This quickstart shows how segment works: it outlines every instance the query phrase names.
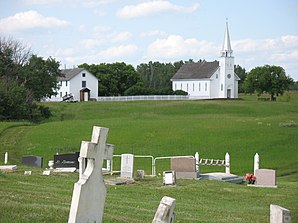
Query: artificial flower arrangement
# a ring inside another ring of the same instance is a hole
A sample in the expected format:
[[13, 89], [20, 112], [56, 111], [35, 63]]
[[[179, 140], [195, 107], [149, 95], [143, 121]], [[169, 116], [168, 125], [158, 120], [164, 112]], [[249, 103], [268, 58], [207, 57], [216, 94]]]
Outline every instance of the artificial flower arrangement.
[[246, 173], [246, 181], [248, 181], [248, 184], [254, 184], [256, 179], [256, 177], [252, 174], [248, 173], [247, 175]]

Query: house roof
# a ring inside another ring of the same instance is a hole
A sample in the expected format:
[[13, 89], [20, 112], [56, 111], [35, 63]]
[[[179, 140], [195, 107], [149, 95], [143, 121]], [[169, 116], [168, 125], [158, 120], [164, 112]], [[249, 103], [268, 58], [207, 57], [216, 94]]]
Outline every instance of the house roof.
[[61, 71], [62, 75], [62, 76], [58, 78], [58, 81], [67, 81], [71, 79], [75, 76], [86, 69], [82, 68], [74, 68], [72, 69], [65, 69]]
[[202, 61], [204, 62], [191, 63], [187, 63], [183, 65], [182, 66], [176, 73], [172, 78], [172, 80], [179, 79], [199, 79], [210, 78], [215, 72], [218, 68], [219, 66], [219, 62], [217, 61], [210, 62]]

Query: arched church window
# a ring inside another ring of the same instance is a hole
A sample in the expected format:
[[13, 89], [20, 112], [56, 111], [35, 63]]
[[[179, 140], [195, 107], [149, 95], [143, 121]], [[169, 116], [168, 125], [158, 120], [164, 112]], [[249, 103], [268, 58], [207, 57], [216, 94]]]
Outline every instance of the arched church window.
[[227, 77], [229, 80], [231, 78], [231, 74], [228, 74]]
[[223, 91], [223, 84], [221, 84], [221, 91]]

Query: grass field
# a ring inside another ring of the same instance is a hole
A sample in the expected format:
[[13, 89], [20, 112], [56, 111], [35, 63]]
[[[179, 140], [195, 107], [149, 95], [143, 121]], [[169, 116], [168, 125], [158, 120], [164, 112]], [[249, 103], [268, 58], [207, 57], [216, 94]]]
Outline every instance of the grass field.
[[[260, 155], [260, 168], [272, 168], [277, 170], [279, 189], [248, 188], [244, 185], [236, 185], [212, 181], [180, 180], [177, 187], [171, 188], [162, 187], [162, 177], [148, 178], [131, 185], [113, 187], [109, 185], [105, 209], [104, 222], [151, 222], [162, 195], [168, 195], [177, 199], [177, 222], [269, 222], [269, 204], [273, 203], [289, 208], [292, 212], [292, 222], [298, 222], [298, 203], [296, 198], [298, 194], [298, 93], [290, 93], [275, 102], [258, 102], [255, 96], [243, 96], [243, 100], [229, 101], [159, 101], [64, 103], [48, 103], [54, 116], [46, 122], [35, 126], [25, 122], [0, 122], [0, 163], [6, 150], [9, 154], [9, 164], [19, 164], [19, 172], [12, 174], [0, 174], [0, 222], [11, 222], [11, 219], [18, 219], [14, 222], [67, 222], [73, 185], [78, 176], [74, 174], [67, 175], [41, 176], [41, 170], [33, 169], [33, 176], [24, 176], [23, 171], [29, 169], [20, 165], [22, 155], [35, 155], [44, 156], [44, 165], [57, 153], [79, 151], [81, 140], [90, 140], [93, 125], [109, 127], [108, 142], [116, 145], [114, 154], [131, 153], [138, 155], [168, 156], [175, 155], [192, 155], [199, 151], [201, 158], [214, 158], [223, 159], [227, 151], [231, 157], [231, 172], [240, 175], [253, 171], [253, 156], [257, 151]], [[151, 172], [150, 163], [136, 159], [135, 169], [144, 169], [147, 173]], [[223, 170], [223, 168], [212, 168], [202, 167], [202, 172]], [[161, 163], [157, 171], [167, 170], [169, 163]]]

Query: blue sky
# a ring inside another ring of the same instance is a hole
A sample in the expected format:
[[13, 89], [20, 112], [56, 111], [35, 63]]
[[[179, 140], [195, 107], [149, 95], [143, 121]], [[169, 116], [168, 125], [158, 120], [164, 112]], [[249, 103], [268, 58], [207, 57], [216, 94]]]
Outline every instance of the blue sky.
[[248, 1], [240, 0], [136, 0], [0, 0], [0, 37], [12, 37], [31, 47], [33, 52], [45, 58], [52, 56], [69, 68], [84, 63], [102, 63], [123, 62], [135, 65], [151, 61], [170, 62], [192, 59], [196, 60], [203, 59], [210, 61], [218, 59], [224, 36], [226, 17], [228, 21], [232, 47], [234, 51], [235, 63], [243, 67], [248, 71], [257, 66], [262, 66], [266, 64], [282, 66], [291, 77], [298, 81], [298, 0], [252, 0]]

